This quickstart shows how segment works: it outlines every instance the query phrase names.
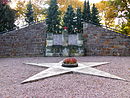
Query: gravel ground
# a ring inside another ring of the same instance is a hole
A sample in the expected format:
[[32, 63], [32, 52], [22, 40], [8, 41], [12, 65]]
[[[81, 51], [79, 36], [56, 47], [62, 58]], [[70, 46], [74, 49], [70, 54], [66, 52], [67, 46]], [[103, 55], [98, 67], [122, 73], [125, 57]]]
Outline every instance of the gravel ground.
[[[22, 81], [35, 74], [43, 70], [45, 70], [45, 68], [38, 67], [36, 66], [25, 65], [22, 63], [27, 62], [43, 63], [46, 62], [57, 62], [63, 59], [63, 57], [33, 57], [29, 58], [0, 58], [0, 98], [130, 98], [130, 82], [125, 82], [120, 80], [116, 80], [107, 78], [98, 77], [96, 76], [86, 75], [75, 73], [71, 73], [57, 76], [40, 80], [38, 81], [24, 84], [20, 84]], [[107, 57], [97, 56], [91, 57], [87, 56], [89, 57], [77, 57], [78, 61], [101, 61], [110, 62], [110, 64], [99, 66], [95, 68], [100, 70], [108, 72], [115, 75], [119, 76], [128, 80], [130, 80], [130, 57], [113, 57], [105, 56]]]

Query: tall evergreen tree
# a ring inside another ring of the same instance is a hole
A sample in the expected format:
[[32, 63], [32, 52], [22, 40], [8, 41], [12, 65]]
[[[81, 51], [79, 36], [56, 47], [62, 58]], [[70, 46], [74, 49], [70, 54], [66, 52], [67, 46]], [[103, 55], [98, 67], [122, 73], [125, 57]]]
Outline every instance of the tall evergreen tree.
[[83, 14], [83, 18], [84, 22], [90, 22], [91, 21], [91, 17], [90, 6], [89, 1], [86, 2], [86, 0], [84, 2]]
[[87, 5], [86, 0], [84, 2], [83, 13], [82, 17], [84, 22], [87, 22]]
[[27, 5], [26, 13], [25, 14], [25, 18], [26, 16], [25, 20], [29, 25], [34, 22], [34, 13], [31, 1], [29, 1], [29, 3]]
[[91, 22], [91, 18], [90, 5], [88, 0], [87, 3], [87, 13], [86, 11], [87, 15], [87, 22]]
[[16, 25], [14, 24], [16, 16], [15, 13], [16, 15], [16, 11], [12, 9], [11, 9], [9, 5], [7, 5], [7, 2], [2, 2], [1, 0], [0, 5], [0, 32], [7, 31], [14, 29], [15, 26], [16, 28]]
[[74, 11], [71, 5], [69, 5], [65, 14], [63, 18], [64, 26], [68, 27], [68, 33], [74, 33], [75, 23], [74, 21], [75, 15]]
[[99, 13], [97, 8], [96, 8], [95, 4], [93, 4], [91, 17], [91, 22], [96, 25], [100, 25]]
[[48, 9], [46, 22], [47, 26], [47, 31], [51, 33], [59, 33], [60, 31], [60, 16], [59, 18], [60, 12], [58, 10], [57, 0], [51, 0], [50, 3], [50, 5]]
[[76, 25], [77, 31], [78, 33], [82, 33], [83, 28], [82, 19], [82, 13], [80, 8], [77, 8], [76, 15]]

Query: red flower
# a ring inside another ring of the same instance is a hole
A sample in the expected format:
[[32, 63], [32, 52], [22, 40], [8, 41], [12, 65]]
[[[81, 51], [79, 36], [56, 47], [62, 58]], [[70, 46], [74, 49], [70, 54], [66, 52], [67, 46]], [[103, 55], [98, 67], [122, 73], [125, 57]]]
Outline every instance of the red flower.
[[65, 26], [64, 28], [63, 26], [64, 30], [67, 30], [69, 28]]
[[77, 60], [74, 58], [66, 58], [63, 62], [63, 63], [68, 64], [73, 64], [77, 63]]
[[67, 59], [66, 59], [63, 61], [64, 63], [69, 64], [70, 61], [68, 57]]
[[71, 58], [71, 60], [74, 64], [75, 63], [78, 61], [74, 58]]

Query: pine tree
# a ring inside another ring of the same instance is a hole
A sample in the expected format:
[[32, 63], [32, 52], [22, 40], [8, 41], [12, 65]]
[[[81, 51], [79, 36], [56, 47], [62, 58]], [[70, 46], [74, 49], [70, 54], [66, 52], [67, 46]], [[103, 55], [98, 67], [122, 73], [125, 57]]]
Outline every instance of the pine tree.
[[83, 21], [86, 22], [90, 22], [91, 20], [91, 15], [90, 8], [89, 1], [86, 2], [86, 0], [84, 2], [83, 15]]
[[82, 13], [80, 8], [77, 8], [76, 15], [76, 25], [77, 31], [78, 33], [82, 33], [83, 28], [82, 19]]
[[91, 22], [96, 25], [100, 25], [99, 13], [97, 8], [96, 8], [95, 4], [93, 4], [91, 17]]
[[51, 0], [50, 3], [50, 5], [48, 9], [46, 22], [47, 26], [47, 31], [51, 33], [60, 33], [60, 16], [59, 18], [60, 12], [58, 10], [57, 0]]
[[91, 22], [91, 18], [90, 5], [88, 0], [87, 5], [87, 13], [86, 11], [87, 15], [87, 22]]
[[29, 1], [29, 3], [27, 5], [26, 13], [25, 14], [25, 18], [26, 16], [25, 20], [30, 26], [32, 22], [33, 24], [34, 20], [34, 13], [31, 1]]
[[86, 0], [84, 2], [83, 13], [82, 17], [83, 15], [83, 21], [86, 22], [87, 22], [87, 5]]
[[74, 21], [75, 15], [74, 11], [71, 5], [69, 5], [63, 19], [64, 23], [64, 26], [68, 28], [68, 33], [74, 33], [75, 23]]
[[12, 9], [11, 9], [9, 5], [7, 5], [7, 2], [0, 2], [0, 32], [6, 32], [7, 31], [15, 29], [13, 28], [17, 26], [14, 24], [16, 16], [15, 13], [16, 15], [16, 11]]

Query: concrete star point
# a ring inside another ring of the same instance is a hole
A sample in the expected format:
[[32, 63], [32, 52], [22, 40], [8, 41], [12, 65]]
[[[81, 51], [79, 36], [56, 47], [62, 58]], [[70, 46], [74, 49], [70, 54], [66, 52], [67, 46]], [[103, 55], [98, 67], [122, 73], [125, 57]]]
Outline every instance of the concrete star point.
[[40, 63], [42, 64], [34, 63], [25, 63], [25, 64], [37, 66], [43, 67], [47, 67], [49, 69], [44, 70], [37, 74], [31, 77], [30, 77], [22, 82], [23, 83], [31, 82], [46, 78], [54, 76], [59, 75], [66, 73], [73, 72], [85, 74], [90, 75], [98, 76], [103, 77], [116, 79], [121, 80], [125, 80], [126, 82], [126, 80], [115, 75], [113, 75], [109, 73], [95, 69], [96, 68], [92, 68], [94, 67], [105, 64], [107, 64], [110, 62], [84, 62], [80, 63], [79, 61], [78, 66], [79, 67], [68, 68], [70, 67], [65, 67], [61, 66], [63, 61], [58, 62], [60, 63]]

